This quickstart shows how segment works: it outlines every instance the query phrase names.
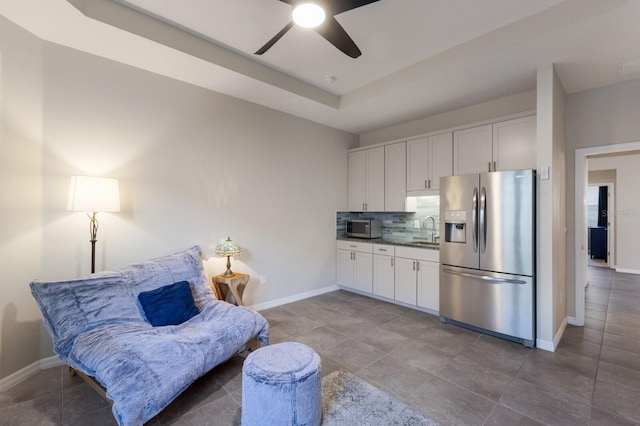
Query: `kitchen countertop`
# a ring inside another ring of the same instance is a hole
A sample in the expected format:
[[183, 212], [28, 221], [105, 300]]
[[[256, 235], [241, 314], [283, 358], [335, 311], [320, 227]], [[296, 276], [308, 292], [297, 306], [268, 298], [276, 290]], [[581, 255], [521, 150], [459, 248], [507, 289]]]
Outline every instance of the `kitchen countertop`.
[[421, 240], [401, 241], [403, 240], [392, 240], [381, 238], [368, 239], [362, 238], [345, 237], [337, 237], [336, 240], [346, 241], [350, 241], [363, 243], [382, 244], [398, 246], [403, 246], [417, 248], [421, 248], [433, 250], [439, 250], [439, 243], [431, 243]]

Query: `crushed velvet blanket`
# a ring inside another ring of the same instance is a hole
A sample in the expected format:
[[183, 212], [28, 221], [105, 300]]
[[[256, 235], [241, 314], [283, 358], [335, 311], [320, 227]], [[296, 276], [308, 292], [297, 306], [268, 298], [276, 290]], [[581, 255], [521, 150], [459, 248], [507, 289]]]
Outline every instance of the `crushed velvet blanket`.
[[[43, 314], [43, 320], [53, 339], [54, 350], [62, 360], [74, 368], [96, 378], [106, 389], [106, 394], [113, 402], [113, 414], [120, 425], [141, 425], [156, 415], [199, 377], [228, 359], [254, 337], [261, 339], [264, 344], [268, 344], [268, 323], [260, 314], [244, 307], [238, 307], [215, 299], [204, 272], [198, 246], [182, 252], [73, 281], [47, 283], [38, 281], [31, 283], [31, 290]], [[185, 280], [189, 282], [199, 314], [179, 325], [153, 327], [146, 322], [137, 301], [138, 293]]]

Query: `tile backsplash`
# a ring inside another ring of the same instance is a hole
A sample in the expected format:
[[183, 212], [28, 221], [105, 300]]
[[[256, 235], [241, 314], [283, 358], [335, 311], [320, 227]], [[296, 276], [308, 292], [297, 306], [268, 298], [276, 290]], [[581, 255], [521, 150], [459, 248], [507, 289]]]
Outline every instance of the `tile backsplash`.
[[383, 239], [404, 241], [415, 240], [430, 240], [431, 226], [430, 222], [427, 229], [415, 229], [414, 224], [417, 219], [421, 226], [427, 217], [433, 216], [435, 220], [435, 225], [436, 235], [439, 235], [439, 196], [423, 196], [421, 197], [408, 197], [407, 200], [408, 205], [415, 205], [415, 212], [338, 212], [336, 219], [336, 233], [338, 237], [342, 237], [346, 236], [346, 220], [350, 218], [361, 219], [376, 219], [382, 221], [383, 233]]

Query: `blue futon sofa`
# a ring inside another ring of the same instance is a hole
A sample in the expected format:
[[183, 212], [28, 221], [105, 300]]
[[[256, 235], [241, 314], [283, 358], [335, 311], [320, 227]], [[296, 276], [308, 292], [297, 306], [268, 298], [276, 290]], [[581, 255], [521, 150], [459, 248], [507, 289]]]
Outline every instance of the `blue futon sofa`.
[[156, 415], [199, 377], [231, 357], [256, 337], [268, 345], [268, 323], [260, 314], [245, 307], [235, 306], [215, 298], [205, 274], [199, 247], [192, 247], [186, 251], [109, 271], [98, 273], [83, 279], [61, 282], [31, 282], [31, 291], [42, 312], [44, 324], [53, 338], [54, 352], [72, 368], [96, 379], [106, 390], [106, 396], [113, 401], [112, 411], [118, 423], [123, 426], [140, 425]]

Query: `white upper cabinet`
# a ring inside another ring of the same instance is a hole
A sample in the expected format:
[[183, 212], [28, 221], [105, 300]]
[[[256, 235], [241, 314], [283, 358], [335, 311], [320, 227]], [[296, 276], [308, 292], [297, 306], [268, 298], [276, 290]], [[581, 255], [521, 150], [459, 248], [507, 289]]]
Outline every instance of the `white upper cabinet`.
[[530, 169], [536, 169], [536, 116], [526, 117], [493, 124], [493, 160], [495, 163], [495, 171]]
[[453, 153], [454, 158], [453, 167], [453, 175], [459, 175], [481, 173], [492, 171], [492, 146], [493, 142], [492, 131], [492, 124], [478, 127], [455, 131], [453, 135], [453, 142], [454, 146]]
[[384, 147], [378, 147], [349, 153], [349, 211], [384, 211], [384, 207], [385, 199], [384, 195], [385, 177], [385, 152]]
[[385, 206], [384, 210], [391, 212], [400, 212], [405, 210], [406, 191], [406, 142], [391, 144], [385, 146]]
[[536, 169], [536, 116], [530, 116], [462, 130], [454, 132], [454, 175], [525, 169]]
[[444, 134], [429, 137], [429, 189], [439, 189], [439, 181], [441, 177], [451, 176], [453, 173], [453, 134], [449, 132]]
[[413, 140], [407, 142], [407, 192], [411, 195], [419, 195], [423, 193], [427, 194], [431, 191], [439, 189], [439, 177], [452, 175], [452, 132], [442, 134]]
[[428, 185], [428, 138], [421, 138], [408, 141], [407, 144], [407, 192], [420, 191], [426, 190]]

